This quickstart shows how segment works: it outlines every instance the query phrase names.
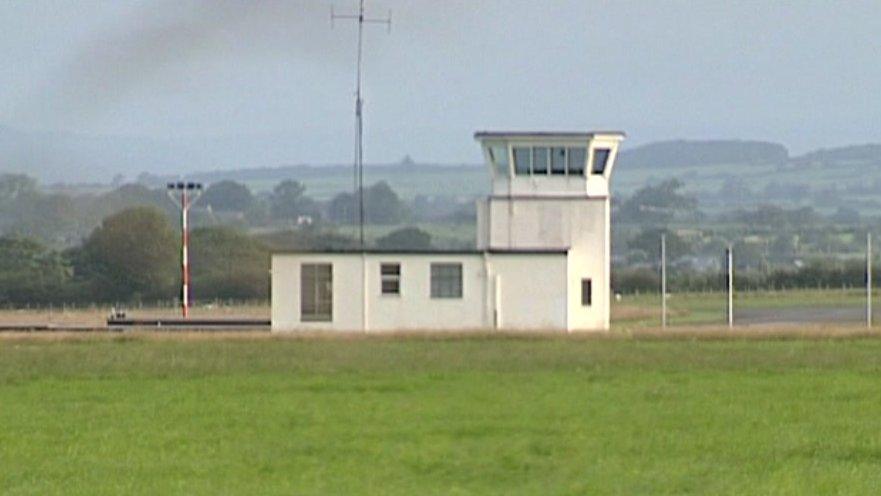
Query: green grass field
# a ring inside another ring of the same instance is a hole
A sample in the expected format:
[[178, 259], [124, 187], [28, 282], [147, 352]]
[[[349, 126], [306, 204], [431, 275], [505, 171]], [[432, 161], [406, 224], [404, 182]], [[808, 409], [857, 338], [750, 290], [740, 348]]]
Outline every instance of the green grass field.
[[0, 494], [789, 494], [877, 494], [881, 488], [881, 339], [656, 339], [528, 337], [285, 339], [94, 337], [74, 339], [0, 339]]

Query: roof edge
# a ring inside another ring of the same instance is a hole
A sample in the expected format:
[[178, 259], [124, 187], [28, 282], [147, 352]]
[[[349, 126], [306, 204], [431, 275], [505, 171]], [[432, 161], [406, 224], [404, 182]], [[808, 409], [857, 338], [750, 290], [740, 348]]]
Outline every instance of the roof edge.
[[434, 255], [438, 256], [451, 255], [503, 255], [507, 254], [516, 255], [567, 255], [570, 248], [560, 248], [533, 248], [511, 249], [463, 250], [402, 250], [368, 249], [364, 250], [358, 249], [336, 249], [314, 250], [284, 250], [272, 251], [270, 255], [362, 255]]
[[474, 136], [475, 139], [491, 138], [527, 138], [531, 137], [550, 138], [580, 138], [587, 139], [599, 136], [617, 136], [623, 138], [627, 137], [625, 131], [615, 130], [574, 131], [490, 131], [475, 131]]

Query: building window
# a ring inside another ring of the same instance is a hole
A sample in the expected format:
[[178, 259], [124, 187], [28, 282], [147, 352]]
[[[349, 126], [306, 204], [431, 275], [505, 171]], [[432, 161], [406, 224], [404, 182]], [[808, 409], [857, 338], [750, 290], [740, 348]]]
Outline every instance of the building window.
[[498, 174], [500, 175], [509, 176], [509, 171], [508, 148], [505, 146], [492, 146], [489, 150], [491, 159], [496, 168]]
[[592, 302], [592, 279], [582, 279], [581, 284], [581, 300], [582, 306], [591, 306]]
[[430, 268], [431, 272], [431, 287], [430, 292], [431, 298], [462, 298], [463, 291], [462, 282], [462, 263], [433, 263]]
[[562, 175], [566, 174], [566, 159], [565, 148], [561, 147], [555, 147], [551, 149], [551, 173], [555, 175]]
[[567, 157], [568, 175], [582, 175], [584, 174], [586, 158], [586, 149], [581, 147], [571, 147], [567, 149]]
[[386, 295], [400, 295], [401, 265], [398, 263], [383, 263], [380, 265], [381, 287], [381, 294]]
[[332, 320], [332, 264], [302, 264], [300, 273], [301, 277], [300, 293], [301, 299], [301, 322], [328, 322]]
[[545, 175], [548, 173], [549, 165], [549, 148], [545, 147], [534, 147], [533, 149], [532, 170], [533, 174], [538, 174]]
[[596, 175], [603, 175], [605, 171], [606, 167], [611, 151], [610, 149], [598, 148], [593, 151], [593, 158], [592, 173]]
[[515, 174], [520, 175], [529, 175], [531, 168], [531, 147], [513, 147], [513, 153]]

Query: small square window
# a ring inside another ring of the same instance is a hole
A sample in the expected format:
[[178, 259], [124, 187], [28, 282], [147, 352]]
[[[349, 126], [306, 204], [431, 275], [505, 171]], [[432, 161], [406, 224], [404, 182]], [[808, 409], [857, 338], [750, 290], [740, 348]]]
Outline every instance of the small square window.
[[582, 306], [592, 306], [592, 279], [582, 279], [581, 284], [581, 300]]
[[462, 298], [462, 263], [434, 263], [430, 265], [431, 273], [431, 283], [430, 294], [431, 298]]
[[380, 263], [381, 289], [381, 294], [386, 295], [400, 295], [400, 287], [401, 267], [399, 263]]

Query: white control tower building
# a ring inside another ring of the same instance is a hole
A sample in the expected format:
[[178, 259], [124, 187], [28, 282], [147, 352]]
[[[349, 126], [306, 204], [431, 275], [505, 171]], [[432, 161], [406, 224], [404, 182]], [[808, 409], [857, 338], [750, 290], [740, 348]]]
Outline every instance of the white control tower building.
[[492, 180], [490, 197], [478, 203], [477, 248], [481, 250], [548, 249], [567, 249], [567, 329], [608, 329], [610, 301], [610, 180], [619, 146], [625, 134], [619, 132], [546, 133], [540, 132], [477, 132], [475, 138], [481, 143]]
[[623, 133], [612, 131], [590, 132], [477, 132], [474, 137], [481, 145], [491, 179], [491, 194], [478, 202], [476, 250], [455, 251], [357, 250], [273, 253], [272, 260], [272, 327], [274, 331], [323, 330], [360, 331], [522, 330], [535, 331], [608, 331], [610, 318], [610, 181]]

